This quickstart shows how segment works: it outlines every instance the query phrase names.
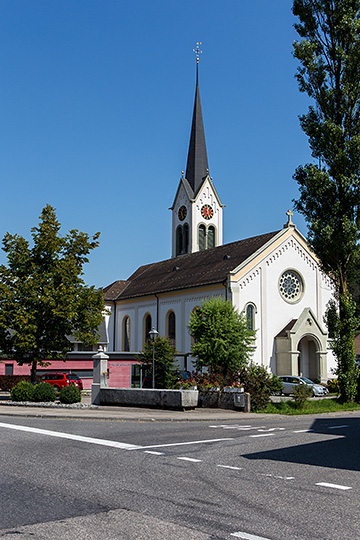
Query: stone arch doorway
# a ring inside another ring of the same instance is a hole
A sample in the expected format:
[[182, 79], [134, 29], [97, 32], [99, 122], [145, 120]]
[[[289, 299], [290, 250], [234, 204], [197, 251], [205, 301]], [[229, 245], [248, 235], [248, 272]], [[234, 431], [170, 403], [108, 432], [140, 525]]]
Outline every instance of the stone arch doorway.
[[298, 375], [306, 377], [313, 380], [316, 379], [321, 379], [320, 360], [320, 349], [319, 344], [315, 337], [310, 335], [306, 335], [300, 339], [299, 343], [297, 348], [299, 352], [298, 357]]
[[301, 372], [302, 376], [323, 381], [327, 380], [327, 364], [326, 360], [327, 352], [327, 334], [321, 327], [310, 308], [305, 308], [298, 319], [292, 319], [278, 334], [275, 338], [276, 364], [276, 375], [291, 375], [298, 376]]

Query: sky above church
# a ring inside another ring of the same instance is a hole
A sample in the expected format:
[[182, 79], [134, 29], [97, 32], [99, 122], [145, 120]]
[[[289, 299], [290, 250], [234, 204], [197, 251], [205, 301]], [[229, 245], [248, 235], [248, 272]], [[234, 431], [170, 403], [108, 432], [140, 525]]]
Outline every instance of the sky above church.
[[[292, 54], [292, 43], [297, 38], [289, 0], [84, 0], [0, 0], [0, 68], [1, 74], [0, 169], [2, 190], [0, 220], [0, 238], [8, 231], [30, 238], [30, 228], [37, 224], [42, 208], [48, 203], [55, 207], [64, 235], [71, 228], [92, 234], [101, 231], [100, 247], [93, 251], [85, 268], [85, 282], [103, 287], [118, 279], [126, 279], [141, 265], [169, 258], [171, 254], [171, 207], [181, 174], [186, 165], [195, 89], [195, 42], [202, 42], [199, 69], [200, 90], [210, 173], [224, 208], [224, 243], [281, 229], [287, 219], [286, 213], [298, 195], [298, 188], [292, 177], [297, 166], [312, 160], [306, 138], [300, 129], [298, 116], [307, 110], [309, 99], [299, 92], [295, 78], [297, 63]], [[295, 213], [292, 219], [305, 236], [307, 232], [303, 217]], [[1, 252], [0, 263], [6, 263], [6, 256]]]

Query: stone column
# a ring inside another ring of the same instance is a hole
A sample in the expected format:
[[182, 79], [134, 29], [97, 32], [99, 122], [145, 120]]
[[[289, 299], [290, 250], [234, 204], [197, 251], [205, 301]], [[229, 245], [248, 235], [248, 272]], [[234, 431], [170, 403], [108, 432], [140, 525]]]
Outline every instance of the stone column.
[[93, 355], [93, 382], [91, 392], [91, 403], [99, 405], [100, 403], [100, 389], [108, 386], [107, 381], [107, 376], [108, 362], [109, 356], [105, 354], [100, 347], [97, 354]]

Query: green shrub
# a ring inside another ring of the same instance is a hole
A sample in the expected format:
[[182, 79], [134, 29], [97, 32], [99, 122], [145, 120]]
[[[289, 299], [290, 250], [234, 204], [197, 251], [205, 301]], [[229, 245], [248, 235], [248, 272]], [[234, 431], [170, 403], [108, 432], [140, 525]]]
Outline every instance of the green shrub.
[[61, 403], [68, 404], [81, 402], [81, 390], [77, 387], [73, 385], [69, 385], [71, 386], [64, 387], [61, 389], [59, 398]]
[[331, 379], [333, 380], [328, 380], [327, 384], [327, 388], [329, 392], [330, 393], [334, 393], [338, 394], [339, 392], [339, 386], [338, 379]]
[[43, 382], [41, 383], [40, 383], [34, 387], [33, 400], [37, 402], [54, 402], [56, 398], [56, 392], [54, 386], [48, 383], [44, 382]]
[[251, 410], [255, 411], [266, 408], [266, 407], [270, 400], [271, 395], [279, 393], [283, 387], [282, 383], [277, 376], [270, 373], [262, 366], [251, 364], [238, 371], [239, 380], [243, 383], [245, 392], [249, 392], [251, 397]]
[[24, 380], [22, 381], [21, 381], [15, 386], [11, 389], [11, 400], [20, 402], [21, 401], [33, 401], [34, 387], [30, 382]]
[[299, 409], [303, 408], [307, 400], [312, 394], [312, 390], [308, 385], [304, 384], [296, 384], [298, 385], [294, 385], [294, 399], [296, 407]]

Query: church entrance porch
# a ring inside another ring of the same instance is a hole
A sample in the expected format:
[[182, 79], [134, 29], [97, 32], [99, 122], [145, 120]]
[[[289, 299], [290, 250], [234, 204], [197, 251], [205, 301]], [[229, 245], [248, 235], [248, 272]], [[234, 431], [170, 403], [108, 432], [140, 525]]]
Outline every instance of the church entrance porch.
[[286, 375], [303, 376], [313, 380], [317, 379], [325, 383], [327, 379], [327, 364], [326, 360], [327, 350], [327, 334], [321, 327], [310, 308], [305, 308], [298, 319], [294, 319], [288, 323], [286, 327], [275, 337], [276, 363], [276, 375]]

